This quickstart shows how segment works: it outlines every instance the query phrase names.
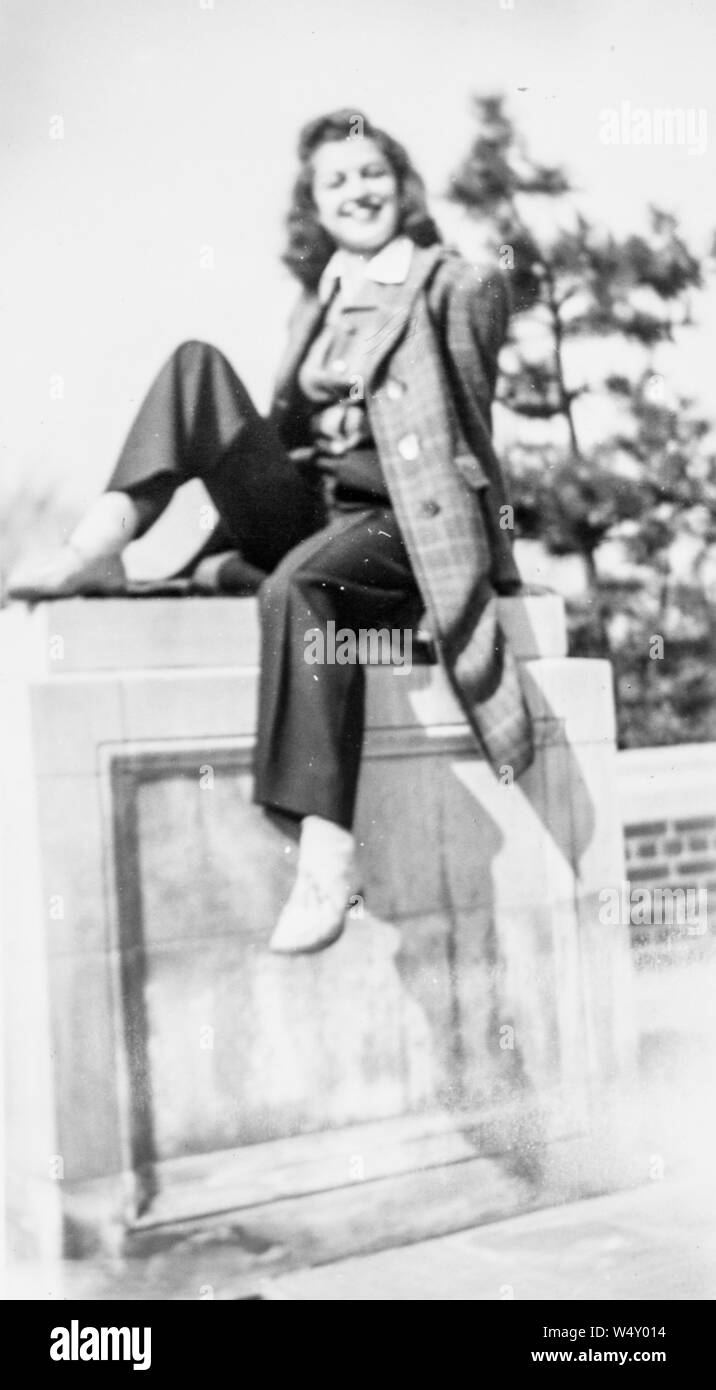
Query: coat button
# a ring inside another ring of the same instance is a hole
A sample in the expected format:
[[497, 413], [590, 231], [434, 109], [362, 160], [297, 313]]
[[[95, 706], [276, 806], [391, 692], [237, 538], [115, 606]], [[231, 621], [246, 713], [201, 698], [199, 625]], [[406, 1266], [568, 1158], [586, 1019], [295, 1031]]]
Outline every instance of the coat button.
[[405, 388], [401, 382], [394, 378], [390, 378], [386, 384], [386, 393], [389, 399], [395, 401], [401, 398]]
[[414, 461], [419, 457], [420, 451], [420, 444], [418, 438], [415, 434], [408, 434], [401, 438], [398, 444], [398, 451], [401, 457], [406, 461]]
[[440, 504], [434, 500], [430, 499], [425, 501], [421, 504], [421, 510], [424, 515], [428, 517], [435, 517], [440, 513], [441, 509]]

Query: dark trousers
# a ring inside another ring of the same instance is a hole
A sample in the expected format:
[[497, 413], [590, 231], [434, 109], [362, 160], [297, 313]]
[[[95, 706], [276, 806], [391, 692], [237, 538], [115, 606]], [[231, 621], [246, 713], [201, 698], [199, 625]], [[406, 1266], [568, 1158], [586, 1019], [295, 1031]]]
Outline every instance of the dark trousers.
[[210, 345], [194, 342], [180, 346], [160, 371], [138, 412], [107, 488], [127, 492], [147, 508], [149, 518], [166, 503], [175, 487], [193, 477], [200, 477], [244, 558], [268, 575], [259, 590], [262, 643], [254, 796], [258, 803], [293, 816], [316, 814], [351, 828], [362, 748], [364, 717], [364, 670], [357, 664], [310, 664], [306, 661], [307, 633], [335, 621], [336, 629], [412, 626], [422, 608], [404, 545], [391, 508], [354, 495], [325, 508], [321, 487], [292, 462], [274, 425], [257, 412], [244, 386], [224, 356]]

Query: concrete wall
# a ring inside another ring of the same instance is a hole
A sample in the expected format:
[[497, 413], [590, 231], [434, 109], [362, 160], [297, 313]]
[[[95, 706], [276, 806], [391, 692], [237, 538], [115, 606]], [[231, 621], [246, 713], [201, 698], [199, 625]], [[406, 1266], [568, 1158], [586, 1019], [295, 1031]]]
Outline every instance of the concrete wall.
[[599, 921], [599, 891], [625, 876], [617, 792], [611, 672], [605, 663], [566, 659], [562, 602], [547, 597], [502, 601], [502, 618], [518, 657], [537, 736], [538, 758], [517, 786], [502, 786], [483, 762], [438, 666], [416, 666], [408, 677], [380, 667], [369, 671], [367, 737], [357, 819], [365, 891], [339, 944], [316, 958], [272, 958], [264, 946], [292, 878], [296, 848], [250, 804], [258, 641], [254, 601], [227, 599], [72, 601], [8, 610], [0, 616], [2, 764], [8, 792], [3, 805], [4, 990], [10, 1232], [14, 1253], [118, 1248], [239, 1210], [242, 1229], [309, 1259], [343, 1241], [349, 1248], [434, 1231], [604, 1186], [617, 1179], [613, 1150], [594, 1139], [633, 1064], [627, 933]]

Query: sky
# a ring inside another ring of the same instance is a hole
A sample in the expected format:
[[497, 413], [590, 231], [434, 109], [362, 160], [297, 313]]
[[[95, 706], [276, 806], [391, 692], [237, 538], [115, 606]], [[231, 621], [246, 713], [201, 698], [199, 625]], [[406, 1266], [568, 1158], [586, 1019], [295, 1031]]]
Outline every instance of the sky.
[[[422, 173], [449, 235], [461, 236], [455, 211], [440, 202], [449, 176], [466, 149], [473, 129], [470, 94], [502, 92], [534, 155], [567, 166], [588, 212], [620, 231], [639, 228], [649, 202], [675, 210], [699, 251], [710, 246], [716, 221], [716, 127], [713, 104], [716, 7], [711, 0], [441, 0], [305, 0], [299, 5], [256, 0], [0, 0], [0, 258], [0, 370], [4, 387], [0, 427], [0, 487], [55, 488], [69, 507], [79, 507], [103, 486], [146, 385], [171, 349], [186, 338], [201, 337], [224, 349], [264, 409], [296, 286], [278, 261], [298, 128], [304, 120], [335, 106], [361, 107], [405, 142]], [[706, 121], [706, 149], [603, 143], [604, 112], [676, 107]], [[695, 307], [698, 322], [673, 359], [680, 384], [710, 404], [716, 300], [712, 289]]]

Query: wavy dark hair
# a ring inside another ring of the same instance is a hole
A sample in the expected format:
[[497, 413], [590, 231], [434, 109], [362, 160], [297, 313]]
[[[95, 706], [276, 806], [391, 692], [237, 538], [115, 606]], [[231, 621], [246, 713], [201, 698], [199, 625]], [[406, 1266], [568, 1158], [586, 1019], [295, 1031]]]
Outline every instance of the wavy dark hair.
[[312, 120], [301, 130], [298, 143], [299, 172], [294, 185], [287, 221], [287, 245], [281, 259], [306, 288], [315, 289], [322, 273], [335, 249], [335, 243], [319, 222], [313, 195], [313, 154], [324, 143], [355, 137], [357, 133], [376, 142], [397, 178], [400, 206], [399, 232], [409, 237], [419, 246], [430, 246], [443, 240], [428, 210], [425, 187], [404, 146], [382, 129], [373, 125], [362, 112], [347, 108], [338, 110]]

